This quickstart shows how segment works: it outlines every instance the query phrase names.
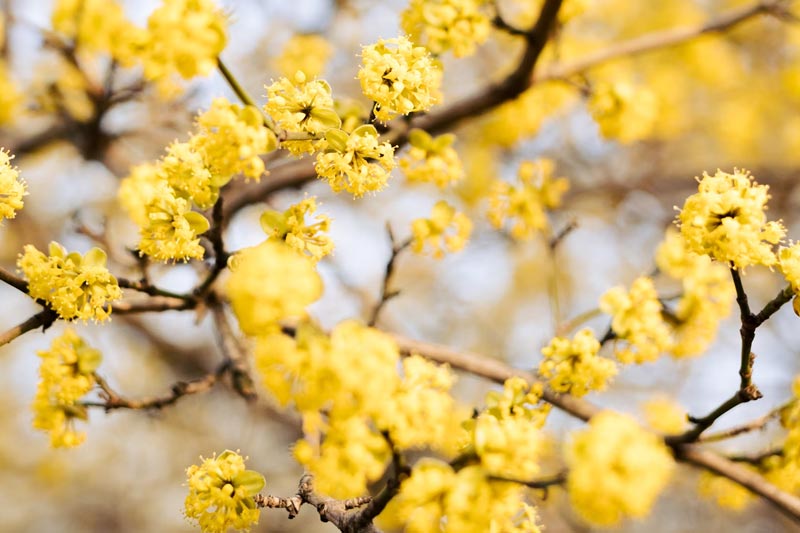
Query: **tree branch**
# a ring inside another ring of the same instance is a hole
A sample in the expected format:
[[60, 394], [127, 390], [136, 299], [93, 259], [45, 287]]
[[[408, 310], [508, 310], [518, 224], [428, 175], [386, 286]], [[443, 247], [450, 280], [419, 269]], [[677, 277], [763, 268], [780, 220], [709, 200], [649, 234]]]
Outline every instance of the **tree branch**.
[[103, 402], [96, 402], [88, 401], [81, 404], [87, 407], [102, 407], [106, 412], [117, 409], [145, 410], [150, 409], [161, 409], [175, 403], [184, 396], [206, 392], [212, 388], [219, 379], [228, 369], [228, 365], [225, 363], [216, 370], [200, 378], [186, 382], [181, 381], [171, 385], [171, 393], [161, 396], [144, 398], [137, 400], [126, 399], [113, 390], [104, 378], [95, 373], [94, 377], [102, 392]]
[[26, 320], [20, 324], [8, 330], [0, 335], [0, 346], [4, 346], [20, 336], [28, 332], [36, 329], [42, 327], [43, 331], [49, 328], [55, 321], [58, 317], [56, 313], [50, 309], [45, 309]]
[[400, 294], [399, 290], [389, 291], [389, 285], [395, 272], [396, 261], [401, 252], [410, 246], [412, 239], [408, 239], [400, 243], [397, 243], [391, 228], [388, 222], [386, 226], [390, 242], [391, 248], [391, 254], [386, 266], [382, 282], [381, 290], [378, 301], [371, 313], [368, 322], [368, 326], [374, 326], [377, 322], [380, 313], [387, 302]]

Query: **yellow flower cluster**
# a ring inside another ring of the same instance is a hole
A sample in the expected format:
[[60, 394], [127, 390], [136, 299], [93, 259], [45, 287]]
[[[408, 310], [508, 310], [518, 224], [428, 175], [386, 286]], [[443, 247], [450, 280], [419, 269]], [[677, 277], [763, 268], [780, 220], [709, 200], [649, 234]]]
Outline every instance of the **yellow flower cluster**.
[[573, 434], [571, 442], [567, 446], [565, 458], [568, 466], [567, 490], [573, 507], [588, 522], [601, 526], [614, 526], [627, 517], [643, 517], [648, 514], [659, 494], [668, 482], [675, 465], [669, 450], [661, 439], [643, 429], [628, 416], [608, 411], [604, 411], [592, 418], [588, 427]]
[[[399, 351], [393, 340], [383, 333], [353, 321], [339, 323], [328, 336], [311, 324], [300, 324], [293, 339], [279, 332], [257, 338], [256, 366], [266, 386], [282, 404], [293, 403], [303, 416], [305, 432], [310, 438], [297, 444], [294, 456], [315, 474], [318, 489], [341, 498], [363, 494], [367, 484], [381, 476], [391, 451], [380, 431], [386, 431], [398, 449], [428, 447], [451, 449], [447, 441], [456, 438], [452, 430], [453, 400], [449, 393], [453, 378], [449, 370], [415, 357], [403, 360], [403, 376], [398, 374]], [[321, 432], [325, 435], [321, 445], [314, 437]]]
[[671, 349], [670, 331], [662, 316], [662, 307], [651, 278], [647, 277], [639, 277], [633, 283], [629, 292], [622, 287], [615, 287], [606, 292], [600, 299], [600, 310], [612, 316], [612, 330], [617, 340], [625, 343], [621, 348], [619, 342], [615, 342], [615, 354], [621, 363], [641, 363], [655, 360], [663, 352]]
[[296, 72], [301, 71], [307, 79], [311, 79], [322, 74], [326, 64], [333, 52], [332, 47], [325, 38], [320, 35], [311, 34], [305, 35], [298, 34], [291, 37], [285, 44], [279, 56], [274, 61], [280, 75], [286, 78], [292, 77]]
[[735, 295], [735, 290], [727, 268], [723, 265], [713, 262], [708, 256], [696, 254], [688, 250], [684, 238], [675, 229], [670, 228], [656, 253], [656, 263], [660, 271], [671, 277], [681, 281], [682, 292], [674, 313], [674, 323], [668, 323], [674, 338], [669, 352], [676, 357], [689, 357], [703, 353], [716, 336], [720, 321], [729, 314]]
[[454, 207], [442, 200], [434, 205], [430, 218], [415, 219], [412, 223], [412, 237], [411, 248], [415, 253], [422, 254], [426, 247], [430, 247], [433, 256], [439, 259], [444, 257], [445, 251], [457, 252], [464, 248], [472, 232], [472, 223], [468, 217], [462, 213], [456, 211]]
[[645, 418], [649, 427], [656, 431], [665, 434], [679, 434], [685, 430], [688, 420], [688, 416], [685, 410], [679, 405], [668, 398], [657, 396], [644, 403], [643, 407]]
[[241, 531], [249, 531], [251, 526], [258, 523], [260, 512], [253, 498], [265, 487], [265, 478], [257, 472], [245, 469], [245, 458], [233, 451], [227, 450], [218, 456], [202, 460], [201, 465], [192, 465], [187, 470], [189, 493], [185, 500], [186, 517], [196, 520], [203, 533], [225, 533], [231, 528]]
[[511, 378], [505, 382], [502, 393], [494, 392], [487, 395], [487, 409], [466, 425], [471, 434], [473, 451], [477, 454], [485, 471], [492, 475], [524, 480], [533, 478], [539, 471], [539, 458], [545, 445], [545, 438], [542, 429], [549, 411], [549, 405], [540, 403], [541, 389], [532, 390], [522, 378]]
[[740, 511], [747, 507], [749, 503], [755, 500], [755, 495], [743, 486], [725, 477], [715, 475], [709, 472], [705, 471], [700, 474], [698, 482], [698, 491], [700, 495], [708, 499], [714, 500], [720, 507], [736, 511]]
[[410, 148], [407, 154], [399, 160], [399, 164], [409, 182], [414, 183], [433, 183], [441, 189], [460, 180], [464, 177], [464, 169], [456, 151], [451, 146], [455, 140], [455, 136], [451, 134], [442, 135], [434, 139], [425, 130], [413, 129], [409, 135]]
[[40, 379], [32, 406], [34, 415], [33, 428], [49, 432], [52, 447], [74, 447], [85, 441], [85, 434], [77, 432], [74, 427], [75, 419], [88, 420], [87, 408], [76, 402], [92, 389], [95, 383], [94, 372], [99, 365], [102, 358], [99, 351], [90, 347], [72, 329], [67, 329], [62, 336], [55, 338], [49, 350], [37, 352], [42, 361], [39, 368]]
[[188, 142], [174, 142], [167, 149], [165, 156], [155, 164], [145, 164], [134, 167], [129, 176], [122, 180], [119, 191], [120, 202], [140, 228], [140, 252], [159, 260], [185, 260], [191, 258], [201, 259], [204, 252], [198, 236], [208, 230], [209, 222], [203, 215], [192, 211], [192, 203], [203, 210], [212, 207], [218, 199], [220, 189], [232, 179], [235, 174], [242, 173], [249, 178], [258, 179], [264, 171], [264, 164], [259, 155], [274, 150], [277, 146], [276, 137], [264, 125], [258, 110], [249, 106], [242, 107], [217, 97], [208, 111], [199, 115], [196, 121], [197, 132], [191, 136]]
[[108, 319], [112, 310], [111, 303], [122, 298], [122, 292], [115, 277], [106, 268], [107, 255], [101, 249], [93, 248], [83, 256], [77, 252], [67, 253], [65, 249], [55, 241], [49, 245], [49, 256], [36, 249], [33, 245], [25, 245], [23, 254], [19, 256], [17, 264], [24, 274], [28, 282], [28, 293], [32, 298], [45, 300], [64, 320], [80, 319], [84, 321], [91, 320], [98, 322]]
[[333, 252], [334, 244], [327, 233], [330, 226], [330, 217], [323, 215], [319, 215], [314, 223], [307, 223], [306, 218], [314, 213], [317, 207], [315, 197], [311, 197], [291, 206], [283, 213], [272, 210], [265, 211], [260, 218], [260, 224], [264, 232], [269, 236], [284, 241], [292, 248], [316, 261]]
[[427, 111], [442, 98], [439, 92], [442, 79], [441, 67], [431, 56], [426, 48], [414, 45], [407, 37], [402, 36], [397, 38], [385, 40], [381, 39], [377, 43], [362, 47], [362, 65], [358, 74], [363, 94], [375, 102], [374, 112], [378, 120], [387, 121], [397, 115], [406, 115], [414, 112]]
[[609, 83], [602, 82], [594, 86], [588, 101], [588, 108], [597, 123], [603, 136], [610, 139], [616, 139], [623, 143], [629, 143], [646, 138], [652, 134], [659, 117], [659, 102], [655, 93], [644, 87], [625, 82]]
[[198, 116], [196, 122], [196, 133], [190, 140], [191, 147], [202, 155], [205, 164], [217, 182], [223, 184], [233, 176], [242, 173], [246, 178], [257, 180], [265, 173], [265, 167], [260, 155], [271, 152], [277, 148], [277, 140], [273, 132], [264, 126], [263, 119], [258, 110], [252, 106], [241, 106], [234, 104], [223, 98], [215, 98], [208, 110]]
[[23, 101], [23, 97], [10, 75], [8, 67], [5, 61], [0, 58], [0, 125], [5, 125], [12, 124], [19, 115], [19, 107]]
[[115, 0], [57, 0], [52, 15], [52, 24], [55, 31], [74, 41], [77, 49], [93, 52], [106, 52], [123, 66], [130, 66], [137, 63], [143, 64], [145, 79], [158, 82], [161, 92], [168, 94], [177, 90], [170, 79], [175, 73], [186, 79], [199, 75], [207, 75], [216, 67], [218, 54], [224, 49], [226, 42], [225, 30], [226, 22], [224, 15], [211, 0], [166, 0], [149, 16], [146, 28], [140, 28], [126, 19], [123, 6]]
[[23, 197], [27, 194], [25, 182], [20, 179], [18, 170], [10, 164], [14, 156], [0, 147], [0, 223], [4, 219], [14, 219], [17, 211], [23, 208]]
[[762, 465], [766, 468], [765, 476], [769, 481], [783, 490], [790, 493], [797, 493], [800, 489], [800, 376], [796, 376], [792, 386], [793, 400], [780, 412], [780, 423], [788, 433], [782, 447], [782, 454], [767, 458]]
[[400, 492], [387, 511], [405, 522], [407, 532], [467, 533], [540, 533], [535, 510], [523, 502], [524, 494], [519, 485], [490, 479], [479, 465], [468, 466], [456, 471], [450, 465], [434, 459], [422, 459], [414, 467], [410, 477], [401, 484]]
[[254, 336], [267, 334], [278, 326], [279, 321], [290, 318], [305, 317], [305, 308], [321, 296], [323, 289], [322, 281], [315, 269], [313, 264], [281, 241], [268, 240], [261, 244], [238, 252], [226, 288], [234, 312], [244, 333]]
[[281, 145], [297, 156], [306, 152], [311, 153], [325, 146], [321, 139], [324, 133], [332, 128], [340, 128], [341, 120], [335, 110], [330, 86], [325, 80], [311, 79], [302, 71], [297, 71], [291, 79], [284, 77], [265, 87], [267, 94], [267, 102], [263, 108], [287, 132], [306, 133], [318, 140], [286, 140]]
[[686, 200], [678, 217], [682, 234], [686, 241], [688, 249], [696, 253], [707, 255], [716, 260], [732, 264], [737, 270], [752, 265], [773, 266], [777, 261], [772, 247], [783, 239], [785, 230], [781, 223], [773, 221], [767, 222], [765, 211], [769, 197], [768, 186], [757, 184], [746, 170], [735, 170], [732, 175], [719, 170], [712, 176], [705, 173], [699, 181], [698, 193], [692, 195]]
[[789, 246], [780, 248], [778, 254], [778, 268], [784, 276], [787, 281], [791, 284], [792, 288], [796, 294], [800, 294], [800, 243], [790, 243]]
[[346, 191], [359, 198], [368, 192], [379, 191], [386, 186], [390, 172], [395, 166], [394, 149], [388, 142], [380, 143], [379, 136], [373, 125], [361, 125], [349, 134], [339, 129], [327, 130], [325, 137], [328, 146], [325, 151], [317, 155], [315, 169], [319, 177], [326, 180], [334, 192]]
[[617, 374], [618, 370], [615, 362], [598, 356], [600, 345], [591, 330], [587, 328], [580, 331], [571, 340], [561, 337], [554, 337], [548, 346], [542, 349], [544, 360], [540, 363], [539, 372], [546, 379], [553, 390], [560, 393], [567, 393], [580, 397], [593, 390], [601, 391], [605, 389], [609, 380]]
[[163, 4], [148, 17], [147, 28], [148, 39], [143, 59], [144, 74], [147, 79], [167, 83], [169, 77], [176, 73], [185, 79], [200, 75], [207, 75], [217, 67], [217, 58], [226, 45], [226, 18], [212, 0], [163, 0]]
[[490, 192], [488, 218], [494, 227], [501, 228], [506, 220], [512, 220], [511, 234], [516, 240], [529, 240], [539, 231], [546, 231], [549, 227], [545, 211], [560, 207], [562, 195], [570, 188], [567, 178], [553, 178], [555, 163], [549, 159], [540, 159], [535, 161], [526, 161], [521, 164], [518, 171], [519, 185], [516, 186], [506, 182], [498, 181]]
[[464, 57], [474, 54], [477, 45], [485, 42], [489, 35], [491, 23], [483, 8], [485, 3], [483, 0], [412, 0], [401, 15], [401, 26], [414, 42], [425, 46], [435, 54], [440, 54], [451, 49], [456, 57]]

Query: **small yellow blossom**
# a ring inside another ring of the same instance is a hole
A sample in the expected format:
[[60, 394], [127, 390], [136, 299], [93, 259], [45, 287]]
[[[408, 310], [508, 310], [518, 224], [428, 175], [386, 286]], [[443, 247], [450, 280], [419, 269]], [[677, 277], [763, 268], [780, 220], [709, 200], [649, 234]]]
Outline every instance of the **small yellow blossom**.
[[567, 446], [565, 459], [569, 468], [567, 482], [567, 489], [570, 500], [576, 511], [587, 521], [598, 526], [614, 526], [627, 517], [641, 518], [648, 514], [659, 494], [669, 481], [675, 465], [669, 450], [660, 438], [644, 430], [628, 416], [605, 410], [591, 419], [588, 428], [575, 432]]
[[306, 216], [311, 216], [316, 210], [316, 197], [311, 197], [291, 206], [283, 213], [277, 211], [269, 210], [263, 213], [260, 218], [261, 227], [267, 235], [284, 241], [292, 248], [316, 261], [329, 254], [333, 251], [334, 245], [328, 234], [330, 223], [330, 217], [323, 215], [319, 215], [314, 223], [306, 222]]
[[319, 177], [326, 180], [334, 192], [348, 191], [356, 197], [362, 197], [365, 193], [381, 190], [386, 186], [390, 171], [395, 167], [394, 148], [387, 142], [381, 143], [376, 129], [371, 125], [362, 125], [349, 134], [339, 129], [327, 130], [326, 137], [328, 148], [317, 155], [315, 169]]
[[439, 90], [442, 78], [441, 68], [433, 59], [426, 48], [414, 45], [406, 36], [387, 40], [381, 39], [375, 44], [362, 47], [362, 64], [358, 75], [364, 95], [375, 102], [375, 116], [382, 121], [387, 121], [397, 115], [406, 115], [413, 112], [426, 111], [441, 100]]
[[199, 213], [192, 211], [189, 200], [176, 196], [175, 191], [163, 180], [157, 184], [152, 198], [145, 208], [148, 219], [147, 225], [140, 226], [140, 240], [139, 247], [140, 253], [162, 261], [186, 260], [190, 258], [199, 259], [203, 258], [204, 250], [199, 241], [199, 235], [208, 230], [210, 225], [207, 219]]
[[539, 373], [548, 380], [550, 387], [556, 392], [567, 393], [580, 397], [593, 390], [601, 391], [606, 389], [609, 380], [618, 373], [617, 366], [614, 361], [596, 356], [601, 346], [590, 329], [583, 329], [576, 334], [571, 341], [567, 338], [557, 337], [553, 339], [548, 346], [542, 349], [544, 358], [539, 367]]
[[792, 243], [787, 247], [780, 247], [778, 254], [778, 268], [784, 276], [786, 280], [790, 283], [795, 294], [800, 294], [800, 243]]
[[99, 351], [90, 347], [72, 329], [67, 329], [64, 334], [54, 340], [49, 350], [37, 352], [42, 361], [39, 370], [40, 379], [32, 407], [34, 413], [33, 428], [49, 432], [52, 447], [74, 447], [85, 441], [85, 434], [77, 432], [74, 427], [75, 419], [88, 420], [86, 407], [76, 402], [91, 390], [95, 383], [94, 372], [99, 365], [102, 358]]
[[123, 6], [115, 0], [58, 0], [54, 5], [51, 17], [53, 30], [73, 40], [78, 50], [109, 53], [114, 59], [128, 67], [132, 64], [146, 42], [148, 36], [144, 30], [135, 26], [126, 18]]
[[464, 248], [472, 232], [472, 223], [467, 216], [460, 212], [442, 200], [434, 205], [430, 218], [417, 219], [412, 222], [412, 233], [413, 237], [411, 247], [414, 252], [420, 254], [429, 246], [434, 257], [442, 258], [446, 250], [450, 252], [457, 252]]
[[227, 283], [227, 292], [243, 333], [254, 336], [267, 333], [278, 324], [280, 320], [305, 316], [307, 307], [321, 296], [323, 288], [322, 281], [312, 264], [281, 241], [268, 240], [260, 245], [243, 250], [237, 254], [238, 259]]
[[672, 319], [667, 322], [673, 334], [673, 343], [669, 353], [675, 357], [690, 357], [703, 353], [716, 336], [720, 321], [729, 314], [736, 293], [728, 269], [724, 265], [713, 262], [707, 255], [699, 255], [688, 250], [685, 240], [679, 232], [673, 228], [669, 228], [663, 241], [656, 253], [656, 263], [660, 271], [669, 276], [681, 281], [683, 291], [674, 311], [668, 317]]
[[279, 56], [274, 60], [280, 75], [287, 78], [292, 76], [299, 71], [303, 72], [306, 78], [311, 79], [322, 74], [326, 64], [333, 52], [331, 45], [323, 36], [314, 34], [302, 35], [298, 34], [292, 36], [285, 44]]
[[265, 173], [265, 166], [260, 156], [277, 149], [277, 140], [273, 132], [265, 127], [262, 116], [257, 109], [251, 106], [241, 106], [234, 104], [223, 98], [215, 98], [209, 109], [198, 116], [196, 120], [197, 135], [193, 135], [189, 143], [194, 150], [202, 154], [206, 166], [210, 171], [217, 186], [221, 186], [235, 175], [241, 173], [247, 178], [257, 180]]
[[28, 194], [26, 188], [26, 183], [19, 178], [18, 170], [12, 166], [11, 161], [14, 156], [0, 147], [0, 222], [4, 219], [14, 219], [17, 211], [23, 208], [23, 197]]
[[217, 58], [226, 45], [226, 18], [212, 0], [163, 0], [163, 4], [150, 15], [147, 22], [147, 30], [148, 38], [143, 59], [145, 79], [165, 82], [174, 74], [178, 74], [186, 80], [199, 75], [207, 75], [217, 67]]
[[624, 82], [616, 83], [600, 83], [593, 87], [588, 103], [589, 110], [597, 122], [604, 137], [618, 140], [623, 143], [629, 143], [646, 138], [652, 134], [656, 125], [659, 114], [659, 103], [656, 94], [647, 88]]
[[679, 405], [667, 398], [661, 397], [655, 397], [644, 403], [643, 408], [647, 425], [654, 430], [667, 435], [682, 433], [686, 428], [688, 417], [686, 411]]
[[19, 108], [23, 101], [23, 95], [11, 77], [8, 67], [5, 61], [0, 58], [0, 125], [8, 125], [13, 123], [16, 118], [20, 116]]
[[187, 198], [200, 208], [205, 209], [212, 207], [218, 198], [220, 187], [226, 183], [213, 175], [205, 164], [203, 155], [197, 151], [188, 143], [174, 142], [167, 148], [167, 152], [159, 166], [159, 170], [164, 180], [174, 191], [178, 197]]
[[425, 46], [433, 53], [440, 54], [452, 48], [455, 57], [463, 57], [471, 55], [475, 52], [476, 46], [486, 41], [492, 24], [483, 8], [485, 3], [481, 0], [412, 0], [401, 15], [401, 26], [414, 42]]
[[740, 511], [744, 509], [752, 502], [756, 499], [755, 495], [743, 486], [725, 477], [719, 476], [706, 471], [701, 472], [698, 484], [698, 491], [700, 495], [708, 499], [712, 499], [722, 508], [736, 511]]
[[31, 245], [26, 245], [17, 263], [28, 281], [28, 293], [33, 298], [45, 300], [64, 320], [80, 319], [84, 321], [91, 320], [98, 322], [108, 319], [112, 310], [111, 304], [123, 296], [116, 279], [106, 268], [107, 255], [101, 249], [93, 248], [83, 256], [77, 252], [67, 253], [65, 249], [56, 242], [51, 242], [49, 249], [49, 257]]
[[739, 269], [758, 264], [772, 267], [777, 260], [772, 247], [783, 239], [785, 230], [780, 222], [766, 220], [766, 205], [769, 198], [768, 186], [757, 184], [746, 170], [735, 170], [732, 175], [719, 170], [712, 176], [705, 173], [699, 181], [698, 193], [691, 195], [685, 202], [678, 216], [681, 232], [686, 240], [688, 249], [696, 253], [708, 255], [715, 260], [730, 264]]
[[249, 531], [252, 525], [258, 524], [260, 512], [253, 498], [264, 488], [265, 478], [257, 472], [245, 469], [245, 458], [233, 451], [227, 450], [220, 455], [206, 459], [202, 458], [201, 466], [193, 465], [187, 469], [189, 492], [185, 500], [185, 508], [186, 516], [197, 521], [203, 533], [225, 533], [231, 528], [240, 531]]
[[147, 226], [150, 220], [148, 206], [154, 202], [162, 189], [163, 177], [160, 173], [160, 168], [158, 164], [150, 163], [143, 163], [132, 167], [129, 175], [121, 180], [118, 192], [118, 199], [122, 207], [136, 224], [141, 227]]
[[399, 164], [409, 182], [414, 183], [433, 183], [441, 189], [460, 180], [464, 177], [463, 167], [457, 153], [451, 146], [455, 139], [455, 135], [449, 134], [442, 135], [434, 139], [425, 130], [413, 129], [409, 135], [410, 148], [407, 154], [399, 160]]
[[512, 220], [511, 234], [516, 240], [529, 240], [539, 231], [546, 231], [549, 227], [546, 215], [546, 211], [560, 207], [562, 195], [570, 188], [567, 178], [553, 178], [555, 163], [549, 159], [540, 159], [535, 161], [526, 161], [521, 164], [518, 171], [519, 187], [506, 182], [496, 182], [489, 199], [489, 220], [495, 228], [501, 228], [507, 219]]
[[600, 310], [612, 316], [612, 330], [617, 340], [626, 343], [622, 348], [617, 341], [615, 348], [616, 357], [623, 363], [641, 363], [655, 360], [663, 352], [672, 348], [669, 330], [661, 314], [662, 308], [652, 280], [647, 277], [638, 277], [632, 285], [629, 293], [622, 287], [611, 288], [600, 298]]
[[306, 152], [311, 153], [323, 147], [325, 143], [320, 140], [325, 132], [332, 128], [340, 128], [341, 120], [335, 110], [330, 86], [325, 80], [311, 79], [300, 70], [290, 78], [281, 78], [270, 85], [265, 87], [267, 91], [267, 102], [264, 109], [277, 123], [282, 128], [289, 132], [302, 132], [318, 138], [318, 140], [285, 141], [281, 144], [296, 156]]

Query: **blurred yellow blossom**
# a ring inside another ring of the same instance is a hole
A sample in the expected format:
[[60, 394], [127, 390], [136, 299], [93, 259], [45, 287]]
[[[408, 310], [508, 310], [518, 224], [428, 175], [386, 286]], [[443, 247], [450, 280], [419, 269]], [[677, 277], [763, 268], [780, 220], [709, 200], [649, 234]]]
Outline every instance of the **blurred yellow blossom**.
[[231, 528], [241, 531], [249, 531], [252, 526], [258, 523], [260, 512], [253, 498], [265, 487], [265, 478], [257, 472], [245, 469], [245, 458], [233, 451], [227, 450], [218, 456], [202, 460], [201, 465], [192, 465], [187, 470], [189, 493], [185, 500], [185, 511], [187, 517], [196, 521], [204, 533], [225, 533]]
[[609, 411], [603, 411], [590, 420], [588, 428], [575, 432], [567, 446], [565, 456], [568, 467], [567, 489], [571, 503], [578, 513], [587, 521], [598, 526], [614, 526], [627, 517], [641, 518], [649, 513], [656, 499], [671, 477], [675, 464], [669, 450], [660, 438], [644, 430], [630, 417]]
[[773, 247], [783, 239], [785, 230], [781, 222], [766, 221], [766, 205], [769, 198], [768, 186], [758, 184], [747, 171], [737, 169], [731, 174], [718, 170], [713, 176], [705, 173], [699, 181], [698, 192], [688, 197], [678, 216], [681, 232], [686, 240], [688, 249], [696, 253], [708, 255], [715, 260], [731, 264], [738, 269], [757, 264], [771, 266], [777, 262]]
[[625, 82], [608, 83], [602, 82], [594, 86], [588, 101], [588, 108], [594, 118], [597, 122], [604, 137], [618, 140], [623, 143], [628, 143], [646, 138], [653, 133], [659, 113], [659, 103], [655, 93], [644, 87]]
[[17, 263], [28, 281], [28, 293], [33, 298], [45, 300], [65, 320], [79, 319], [84, 321], [91, 320], [98, 322], [108, 319], [112, 310], [112, 303], [122, 297], [122, 292], [115, 277], [106, 268], [107, 255], [101, 250], [95, 247], [83, 255], [77, 252], [68, 253], [59, 243], [51, 242], [49, 249], [49, 256], [36, 249], [33, 245], [26, 245]]
[[539, 231], [546, 231], [549, 227], [546, 212], [560, 206], [562, 197], [569, 187], [568, 179], [562, 177], [554, 178], [555, 163], [549, 159], [539, 159], [535, 161], [526, 161], [521, 164], [518, 171], [519, 185], [498, 181], [493, 187], [489, 201], [488, 218], [494, 227], [501, 228], [506, 220], [512, 220], [511, 234], [516, 240], [529, 240]]
[[597, 356], [600, 345], [591, 330], [587, 328], [580, 331], [571, 340], [561, 337], [554, 337], [548, 346], [542, 349], [544, 359], [539, 366], [539, 373], [548, 380], [550, 387], [556, 392], [567, 393], [580, 397], [593, 390], [601, 391], [605, 389], [609, 380], [618, 373], [616, 362]]
[[442, 258], [446, 251], [457, 252], [464, 248], [472, 232], [472, 223], [467, 216], [460, 212], [456, 211], [454, 207], [441, 200], [434, 205], [430, 218], [415, 219], [412, 223], [412, 238], [411, 247], [414, 253], [422, 254], [426, 247], [430, 247], [432, 255], [437, 258]]
[[409, 137], [410, 148], [407, 154], [399, 160], [399, 164], [409, 182], [416, 183], [428, 182], [443, 188], [462, 179], [464, 175], [463, 167], [457, 153], [451, 146], [455, 140], [455, 136], [451, 134], [442, 135], [434, 139], [424, 130], [415, 129], [410, 132]]
[[481, 0], [411, 0], [408, 6], [401, 14], [401, 26], [415, 43], [426, 46], [433, 54], [440, 54], [451, 49], [456, 57], [463, 57], [471, 55], [475, 52], [476, 46], [486, 41], [489, 35], [491, 23], [485, 9], [485, 2]]
[[426, 111], [442, 99], [439, 90], [442, 78], [441, 67], [434, 60], [426, 48], [414, 45], [407, 37], [402, 36], [397, 38], [385, 40], [381, 39], [377, 43], [362, 47], [362, 64], [358, 75], [364, 95], [375, 102], [374, 112], [378, 120], [387, 121], [397, 115], [406, 115], [413, 112]]
[[275, 60], [275, 64], [281, 76], [289, 78], [299, 71], [303, 72], [306, 78], [312, 79], [322, 74], [326, 64], [333, 52], [332, 46], [323, 36], [314, 34], [295, 34], [285, 43], [280, 55]]
[[12, 166], [11, 161], [15, 157], [5, 150], [0, 147], [0, 223], [4, 219], [14, 219], [17, 211], [23, 208], [23, 197], [28, 194], [26, 188], [25, 182], [19, 178], [18, 170]]
[[698, 483], [698, 491], [700, 495], [708, 499], [714, 500], [720, 507], [736, 511], [740, 511], [746, 508], [749, 504], [755, 500], [755, 495], [743, 486], [725, 477], [719, 476], [707, 471], [702, 471], [700, 475]]
[[[651, 278], [647, 277], [639, 277], [633, 283], [629, 292], [622, 287], [615, 287], [606, 292], [600, 299], [600, 308], [603, 312], [612, 316], [611, 328], [616, 337], [615, 346], [616, 357], [623, 363], [641, 363], [655, 360], [663, 352], [671, 348], [670, 332], [662, 316], [662, 307]], [[625, 344], [619, 347], [620, 341]]]
[[49, 350], [37, 352], [42, 361], [39, 368], [40, 379], [32, 407], [34, 413], [33, 428], [49, 432], [52, 447], [75, 447], [84, 441], [85, 434], [77, 432], [74, 427], [75, 419], [88, 420], [88, 415], [85, 406], [78, 404], [78, 400], [92, 389], [95, 383], [94, 372], [101, 362], [102, 357], [99, 351], [92, 348], [71, 329], [67, 329], [61, 336], [54, 339]]
[[685, 430], [688, 420], [688, 415], [684, 409], [673, 401], [665, 397], [658, 396], [646, 401], [643, 405], [643, 409], [648, 426], [654, 430], [667, 435], [674, 434], [679, 434]]

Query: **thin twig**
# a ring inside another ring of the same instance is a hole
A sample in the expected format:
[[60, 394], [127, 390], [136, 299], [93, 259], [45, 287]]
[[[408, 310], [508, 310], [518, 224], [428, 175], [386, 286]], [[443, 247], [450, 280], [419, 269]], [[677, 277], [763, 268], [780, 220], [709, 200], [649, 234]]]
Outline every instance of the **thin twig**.
[[211, 242], [215, 256], [211, 270], [201, 284], [194, 289], [193, 294], [199, 298], [204, 296], [209, 290], [218, 277], [227, 266], [227, 262], [230, 255], [225, 249], [223, 239], [223, 200], [221, 196], [214, 205], [212, 213], [212, 221], [210, 229], [205, 235]]
[[0, 281], [1, 281], [13, 287], [19, 291], [28, 294], [28, 283], [22, 278], [17, 276], [4, 268], [0, 267]]
[[29, 318], [20, 324], [0, 334], [0, 346], [4, 346], [22, 335], [37, 328], [42, 327], [43, 331], [49, 328], [55, 321], [58, 317], [56, 313], [50, 309], [45, 309]]
[[388, 222], [386, 226], [391, 246], [391, 254], [386, 266], [382, 282], [381, 292], [378, 300], [371, 313], [368, 323], [369, 326], [374, 326], [377, 322], [379, 315], [381, 311], [388, 301], [400, 294], [399, 290], [390, 291], [389, 287], [395, 271], [396, 263], [398, 257], [402, 251], [409, 247], [412, 239], [408, 239], [398, 244]]
[[103, 402], [86, 401], [81, 404], [87, 407], [98, 407], [109, 411], [117, 409], [145, 410], [152, 409], [159, 409], [174, 404], [182, 397], [209, 391], [229, 367], [224, 363], [216, 370], [200, 378], [186, 382], [177, 382], [171, 386], [171, 392], [163, 396], [149, 397], [136, 400], [124, 398], [111, 388], [105, 379], [98, 375], [94, 375], [95, 380], [102, 391]]
[[715, 442], [731, 438], [753, 431], [762, 429], [773, 419], [777, 417], [786, 406], [785, 404], [772, 410], [766, 414], [747, 423], [724, 430], [714, 433], [699, 437], [696, 442]]
[[271, 117], [264, 113], [260, 106], [257, 105], [254, 100], [239, 82], [220, 57], [217, 60], [219, 70], [223, 77], [242, 103], [258, 110], [261, 115], [264, 125], [274, 133], [280, 137], [281, 131], [275, 124]]
[[249, 401], [256, 399], [257, 395], [253, 380], [247, 367], [245, 350], [237, 338], [226, 316], [224, 308], [218, 300], [214, 299], [210, 304], [219, 343], [225, 359], [229, 364], [229, 372], [231, 376], [232, 385], [235, 391], [244, 398]]

